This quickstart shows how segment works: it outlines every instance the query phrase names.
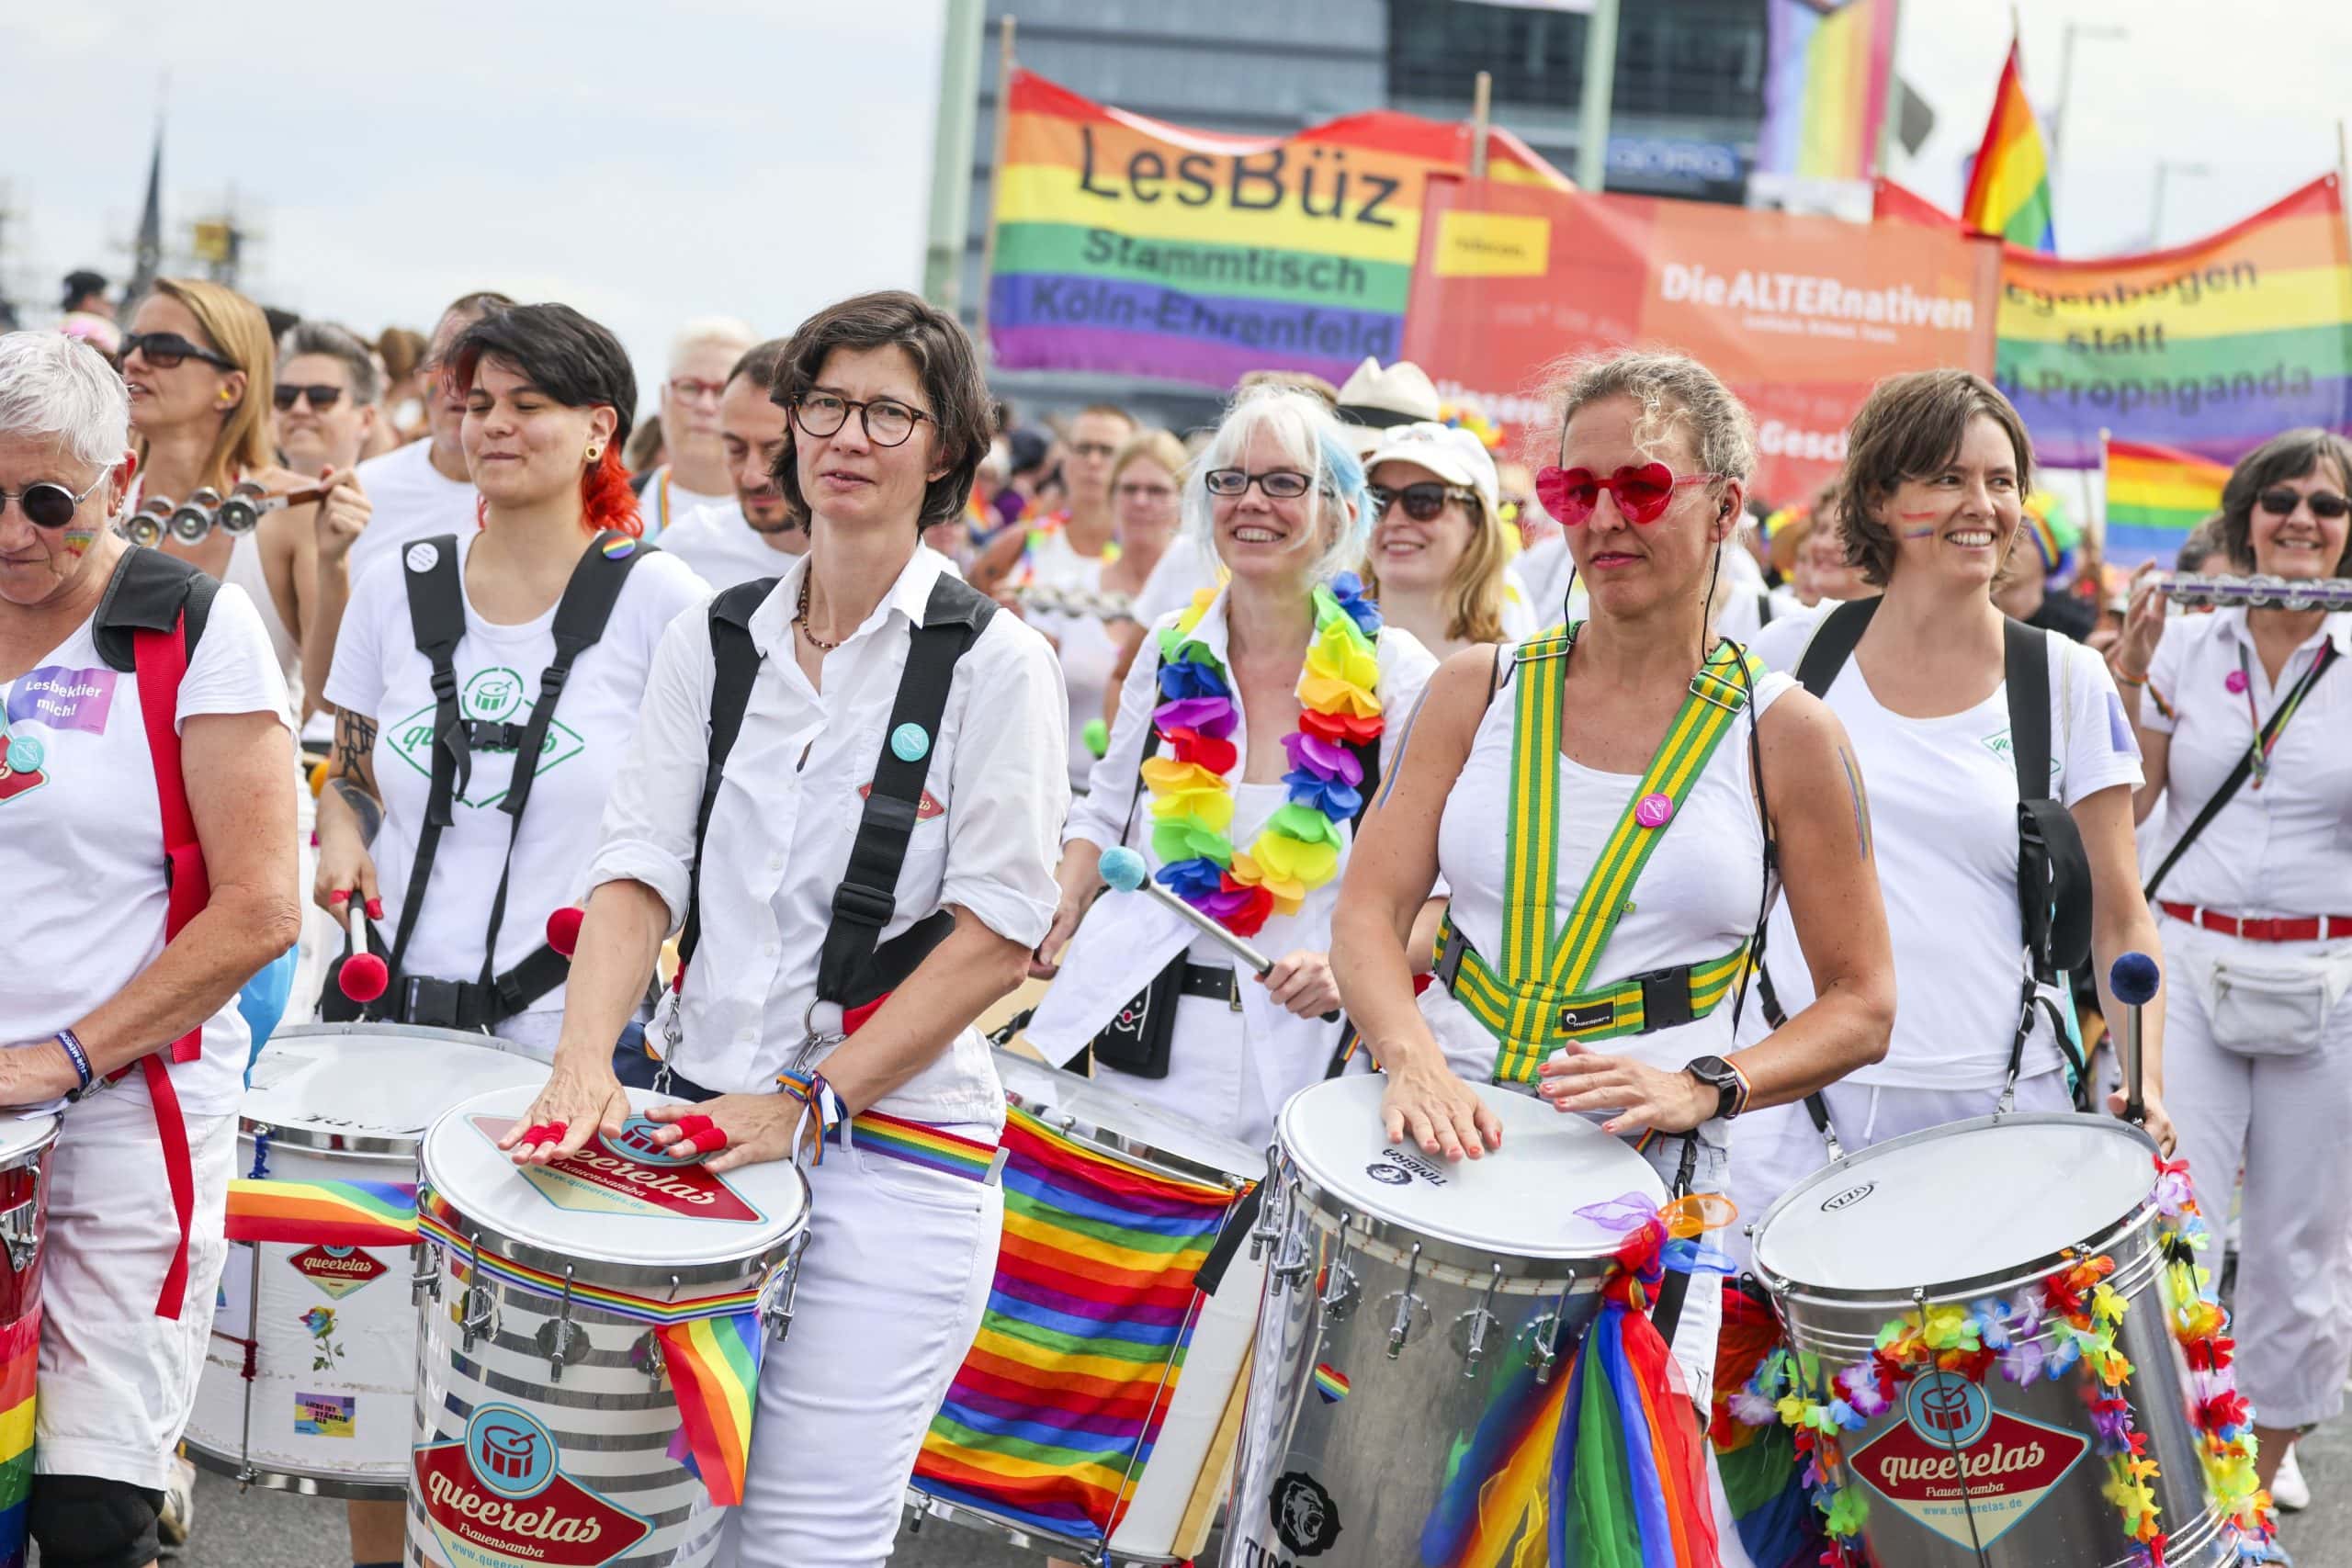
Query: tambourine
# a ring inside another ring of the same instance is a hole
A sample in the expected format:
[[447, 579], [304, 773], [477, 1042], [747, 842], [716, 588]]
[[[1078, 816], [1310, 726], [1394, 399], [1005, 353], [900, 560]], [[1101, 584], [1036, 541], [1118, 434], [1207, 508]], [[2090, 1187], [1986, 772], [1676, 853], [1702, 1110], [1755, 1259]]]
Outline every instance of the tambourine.
[[2271, 607], [2295, 610], [2352, 611], [2352, 578], [2291, 579], [2270, 575], [2232, 576], [2192, 574], [2170, 574], [2160, 580], [2172, 604], [2184, 607]]
[[160, 544], [166, 533], [188, 546], [201, 543], [217, 527], [232, 536], [253, 532], [265, 513], [320, 501], [327, 492], [326, 487], [315, 486], [277, 494], [266, 493], [258, 483], [240, 480], [226, 498], [208, 486], [199, 488], [177, 506], [165, 497], [151, 497], [121, 525], [121, 531], [133, 546], [151, 547]]

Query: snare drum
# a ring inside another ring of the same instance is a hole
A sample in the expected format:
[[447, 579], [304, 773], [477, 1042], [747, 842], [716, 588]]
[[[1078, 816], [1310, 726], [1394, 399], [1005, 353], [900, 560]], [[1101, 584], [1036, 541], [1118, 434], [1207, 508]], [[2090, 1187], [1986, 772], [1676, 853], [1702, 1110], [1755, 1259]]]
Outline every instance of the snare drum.
[[[634, 1114], [616, 1139], [595, 1138], [581, 1154], [548, 1167], [516, 1168], [495, 1142], [527, 1113], [537, 1090], [525, 1087], [474, 1097], [444, 1114], [424, 1139], [417, 1214], [427, 1257], [417, 1281], [419, 1339], [409, 1519], [410, 1562], [455, 1568], [513, 1568], [637, 1563], [697, 1568], [715, 1554], [721, 1519], [704, 1438], [741, 1419], [729, 1462], [741, 1465], [756, 1402], [759, 1351], [789, 1323], [791, 1288], [808, 1213], [808, 1184], [792, 1162], [762, 1162], [716, 1176], [650, 1145], [651, 1123]], [[662, 1098], [631, 1090], [637, 1112]], [[701, 1424], [682, 1419], [682, 1403], [695, 1405]]]
[[32, 1473], [37, 1365], [41, 1319], [41, 1283], [50, 1153], [61, 1131], [58, 1116], [0, 1117], [0, 1413], [7, 1418], [0, 1423], [0, 1568], [21, 1568], [27, 1555], [26, 1499]]
[[1544, 1397], [1568, 1382], [1571, 1357], [1626, 1236], [1623, 1228], [1577, 1210], [1626, 1197], [1654, 1212], [1667, 1197], [1657, 1173], [1630, 1145], [1530, 1096], [1473, 1085], [1504, 1126], [1501, 1149], [1451, 1164], [1383, 1137], [1381, 1077], [1339, 1078], [1305, 1089], [1283, 1107], [1258, 1235], [1272, 1250], [1222, 1560], [1227, 1568], [1258, 1568], [1319, 1558], [1336, 1563], [1505, 1564], [1540, 1535], [1542, 1517], [1516, 1503], [1527, 1483], [1548, 1480], [1551, 1425], [1536, 1418]]
[[[185, 1441], [192, 1461], [264, 1488], [351, 1497], [397, 1499], [406, 1492], [415, 1358], [415, 1322], [408, 1286], [414, 1269], [406, 1247], [231, 1242], [217, 1296], [215, 1319]], [[285, 1181], [413, 1182], [417, 1147], [425, 1129], [452, 1102], [498, 1087], [542, 1082], [546, 1069], [526, 1058], [486, 1047], [486, 1035], [377, 1023], [310, 1024], [279, 1032], [256, 1061], [241, 1110], [236, 1175]]]
[[1264, 1265], [1237, 1257], [1210, 1295], [1197, 1291], [1195, 1276], [1263, 1157], [1214, 1131], [1025, 1058], [999, 1051], [995, 1063], [1007, 1089], [1004, 1233], [989, 1302], [975, 1342], [923, 1443], [910, 1486], [916, 1527], [929, 1514], [1001, 1535], [1014, 1544], [1095, 1559], [1105, 1551], [1118, 1563], [1175, 1563], [1200, 1551], [1222, 1491]]
[[[1832, 1164], [1786, 1193], [1754, 1231], [1755, 1272], [1772, 1295], [1792, 1347], [1827, 1380], [1856, 1365], [1883, 1365], [1882, 1337], [1905, 1368], [1878, 1384], [1886, 1407], [1836, 1436], [1835, 1486], [1860, 1489], [1846, 1507], [1864, 1516], [1849, 1558], [1928, 1568], [2140, 1562], [2108, 1488], [2116, 1429], [2098, 1430], [2089, 1401], [2104, 1392], [2083, 1363], [2048, 1376], [2064, 1337], [2061, 1313], [2047, 1304], [2051, 1281], [2071, 1282], [2085, 1267], [2128, 1305], [2112, 1337], [2131, 1369], [2121, 1391], [2156, 1474], [2148, 1481], [2167, 1540], [2164, 1561], [2176, 1565], [2235, 1562], [2222, 1511], [2208, 1505], [2182, 1353], [2167, 1332], [2168, 1309], [2156, 1285], [2165, 1269], [2152, 1139], [2118, 1121], [2077, 1115], [2029, 1114], [1971, 1120], [1892, 1140]], [[2008, 1341], [2007, 1351], [1967, 1350], [1988, 1338]], [[1825, 1404], [1831, 1391], [1812, 1386], [1801, 1396]], [[2041, 1325], [2019, 1325], [2030, 1303]]]

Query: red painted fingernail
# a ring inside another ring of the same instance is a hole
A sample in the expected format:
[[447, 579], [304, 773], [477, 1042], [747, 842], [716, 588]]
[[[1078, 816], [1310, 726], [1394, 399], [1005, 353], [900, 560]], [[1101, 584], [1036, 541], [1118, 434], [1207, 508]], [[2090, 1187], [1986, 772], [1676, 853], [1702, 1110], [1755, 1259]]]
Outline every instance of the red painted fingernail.
[[368, 899], [366, 907], [368, 915], [370, 919], [380, 919], [382, 915], [382, 905], [379, 897]]
[[346, 902], [350, 897], [350, 892], [346, 890], [337, 890], [330, 893], [329, 903], [339, 904]]

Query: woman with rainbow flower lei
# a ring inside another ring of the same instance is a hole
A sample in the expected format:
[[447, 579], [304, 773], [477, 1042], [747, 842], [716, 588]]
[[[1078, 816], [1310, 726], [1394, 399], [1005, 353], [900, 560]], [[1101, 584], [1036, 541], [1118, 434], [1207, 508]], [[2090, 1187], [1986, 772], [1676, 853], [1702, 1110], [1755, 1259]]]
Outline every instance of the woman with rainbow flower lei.
[[[1347, 566], [1361, 557], [1367, 527], [1363, 469], [1342, 426], [1317, 399], [1272, 385], [1244, 391], [1185, 479], [1185, 531], [1220, 561], [1230, 581], [1158, 626], [1126, 677], [1109, 746], [1065, 829], [1060, 906], [1033, 972], [1059, 977], [1029, 1025], [1028, 1039], [1057, 1062], [1095, 1046], [1095, 1060], [1125, 1092], [1262, 1144], [1289, 1094], [1343, 1066], [1336, 991], [1326, 948], [1355, 824], [1400, 741], [1391, 719], [1413, 710], [1436, 661], [1409, 634], [1386, 628]], [[1155, 901], [1122, 897], [1096, 906], [1102, 852], [1124, 843], [1144, 854], [1157, 882], [1274, 958], [1262, 978], [1237, 973], [1232, 953]]]

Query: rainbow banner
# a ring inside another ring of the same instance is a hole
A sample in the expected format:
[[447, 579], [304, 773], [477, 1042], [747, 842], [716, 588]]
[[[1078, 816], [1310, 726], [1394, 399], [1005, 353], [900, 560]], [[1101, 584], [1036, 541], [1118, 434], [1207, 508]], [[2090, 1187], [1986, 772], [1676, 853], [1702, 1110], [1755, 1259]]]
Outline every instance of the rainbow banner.
[[747, 1312], [656, 1327], [656, 1334], [680, 1411], [686, 1459], [717, 1506], [732, 1506], [742, 1501], [764, 1336], [758, 1313]]
[[1829, 180], [1868, 180], [1875, 167], [1881, 132], [1889, 107], [1897, 0], [1769, 0], [1764, 118], [1758, 135], [1757, 167], [1763, 172]]
[[994, 1286], [976, 1339], [924, 1440], [913, 1472], [914, 1485], [930, 1495], [1032, 1529], [1100, 1545], [1117, 1528], [1176, 1390], [1199, 1301], [1193, 1280], [1236, 1197], [1225, 1188], [1148, 1176], [1074, 1143], [1015, 1107], [1004, 1126], [1004, 1225]]
[[230, 1241], [333, 1246], [410, 1246], [417, 1240], [414, 1186], [379, 1182], [302, 1181], [232, 1179], [228, 1196], [226, 1235]]
[[[1425, 182], [1432, 172], [1467, 172], [1471, 128], [1385, 110], [1352, 115], [1277, 140], [1235, 137], [1171, 125], [1100, 105], [1025, 71], [1013, 73], [1001, 167], [998, 169], [988, 332], [997, 367], [1114, 372], [1226, 388], [1250, 370], [1295, 368], [1340, 381], [1365, 356], [1396, 359], [1419, 236]], [[1489, 130], [1489, 177], [1566, 188], [1566, 179], [1509, 132]]]
[[2105, 559], [2111, 564], [2132, 568], [2149, 559], [2169, 567], [2189, 532], [2220, 509], [2222, 492], [2231, 467], [2164, 446], [2110, 439], [2105, 448]]
[[37, 1306], [0, 1330], [0, 1568], [23, 1568], [28, 1555], [28, 1506], [34, 1456], [37, 1367], [41, 1310]]
[[1996, 99], [1973, 169], [1962, 209], [1962, 220], [1975, 231], [2036, 251], [2055, 254], [2053, 211], [2043, 139], [2022, 85], [2021, 48], [2014, 39], [1996, 88]]

